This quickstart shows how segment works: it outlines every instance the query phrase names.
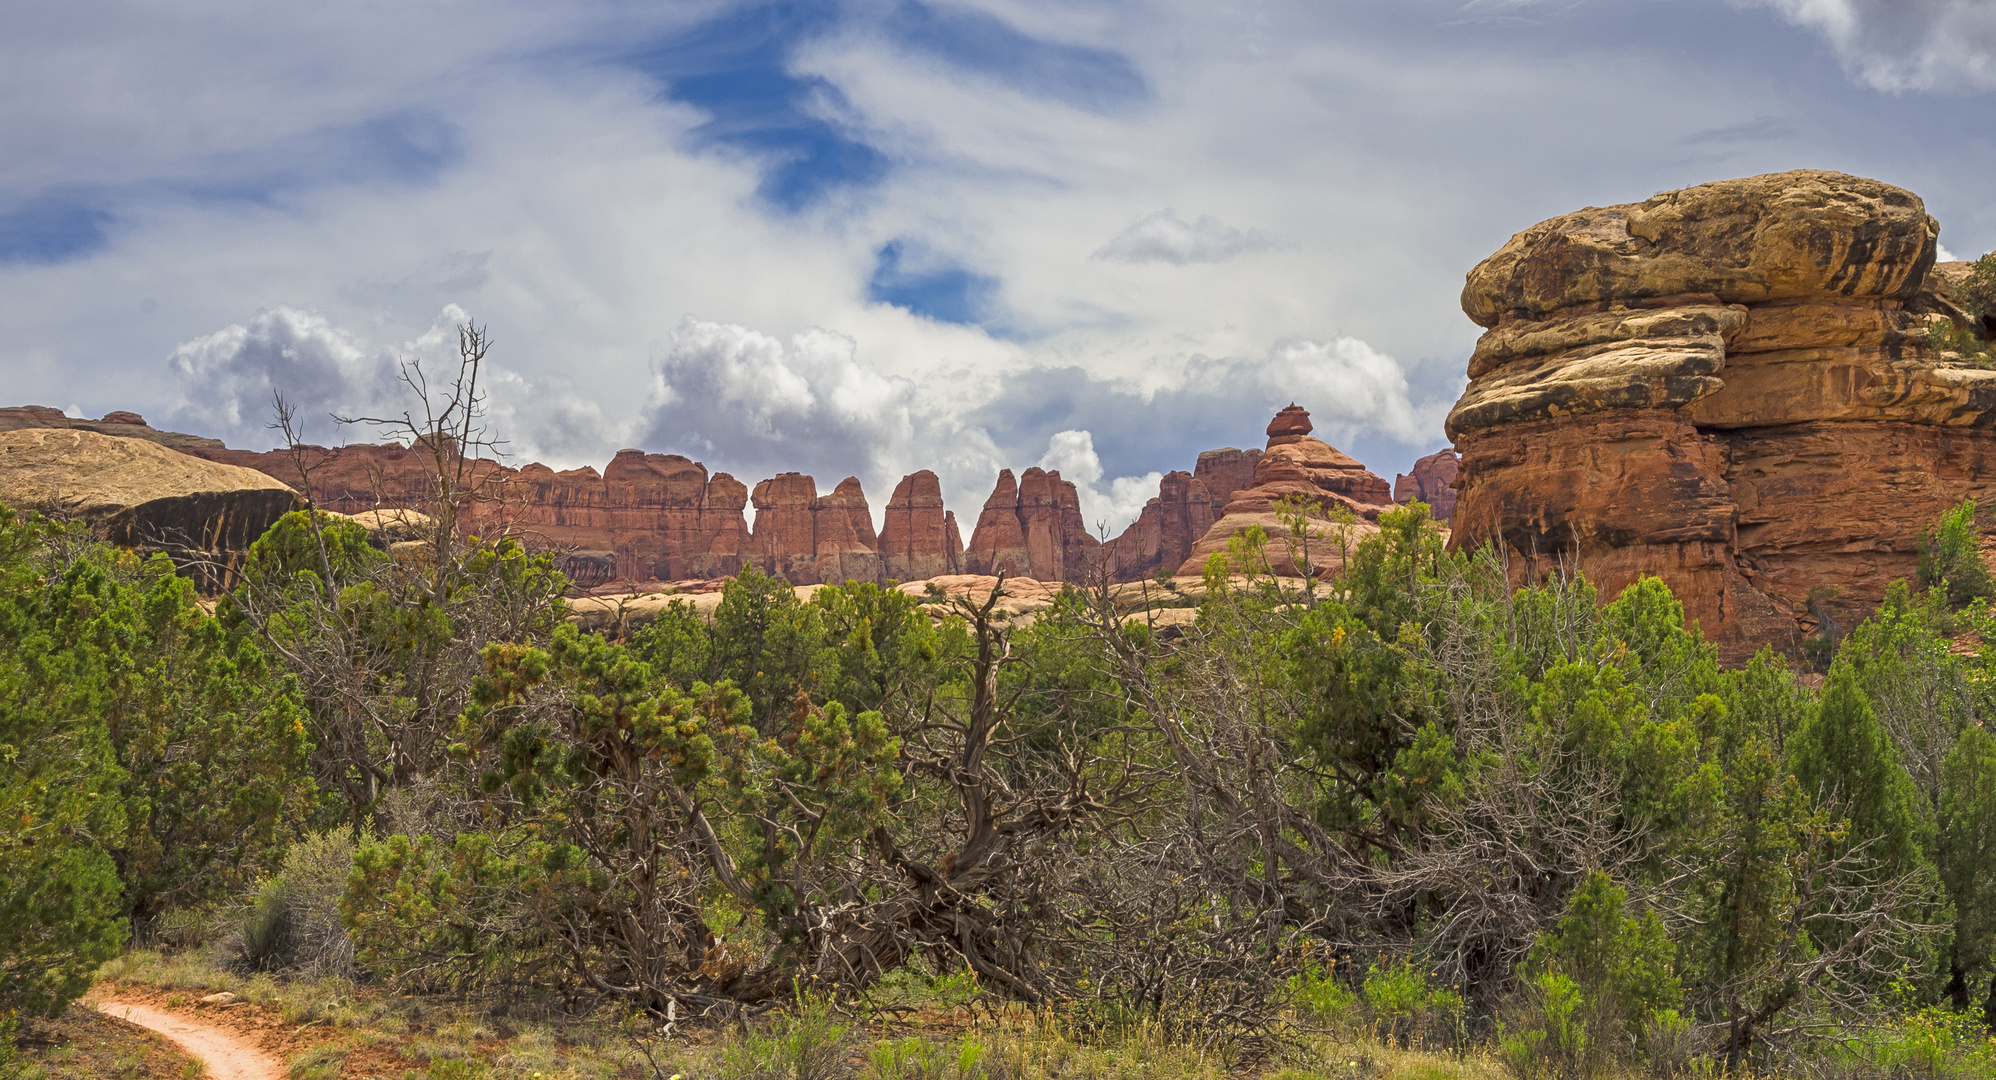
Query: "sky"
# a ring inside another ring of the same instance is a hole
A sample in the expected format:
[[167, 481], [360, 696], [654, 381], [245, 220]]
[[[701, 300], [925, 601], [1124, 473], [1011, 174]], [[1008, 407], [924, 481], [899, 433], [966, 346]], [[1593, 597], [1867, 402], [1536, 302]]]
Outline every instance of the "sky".
[[600, 467], [621, 447], [684, 454], [750, 484], [783, 470], [862, 479], [877, 515], [901, 475], [929, 467], [967, 524], [1002, 468], [1053, 467], [1078, 485], [1090, 524], [1116, 531], [1203, 448], [1260, 446], [1267, 417], [1291, 400], [1311, 410], [1322, 436], [1388, 478], [1437, 447], [1477, 332], [1457, 304], [1464, 273], [1516, 232], [1559, 213], [1723, 178], [1802, 167], [1843, 170], [1905, 186], [1924, 198], [1956, 258], [1996, 249], [1996, 2], [1988, 0], [793, 0], [774, 3], [456, 0], [183, 0], [171, 5], [79, 1], [13, 10], [0, 65], [0, 404], [47, 404], [92, 417], [126, 408], [161, 426], [269, 448], [272, 390], [296, 402], [310, 442], [375, 441], [327, 417], [400, 412], [399, 362], [447, 360], [462, 321], [488, 328], [491, 423], [513, 461]]

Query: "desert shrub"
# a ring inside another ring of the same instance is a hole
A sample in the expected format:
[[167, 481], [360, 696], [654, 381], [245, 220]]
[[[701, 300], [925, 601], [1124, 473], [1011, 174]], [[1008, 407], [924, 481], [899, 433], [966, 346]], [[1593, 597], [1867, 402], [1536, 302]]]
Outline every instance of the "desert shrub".
[[1674, 950], [1660, 917], [1653, 911], [1638, 919], [1626, 913], [1626, 892], [1604, 873], [1595, 872], [1576, 891], [1558, 925], [1538, 939], [1523, 966], [1527, 986], [1502, 1043], [1505, 1060], [1521, 1077], [1598, 1075], [1619, 1061], [1640, 1059], [1648, 1050], [1652, 1033], [1672, 1057], [1684, 1057], [1689, 1026], [1675, 1010], [1683, 994], [1674, 967]]
[[113, 855], [128, 834], [122, 772], [103, 716], [122, 659], [115, 629], [97, 616], [111, 587], [101, 571], [87, 565], [70, 568], [51, 585], [40, 562], [50, 542], [68, 531], [33, 518], [23, 521], [0, 506], [0, 778], [0, 986], [0, 1015], [58, 1014], [87, 988], [93, 969], [120, 951], [128, 932]]
[[1950, 603], [1958, 609], [1977, 599], [1996, 599], [1996, 573], [1992, 573], [1981, 553], [1981, 536], [1975, 522], [1977, 506], [1974, 499], [1966, 499], [1944, 514], [1934, 527], [1922, 533], [1919, 542], [1918, 580], [1924, 585], [1943, 589]]
[[1437, 985], [1426, 966], [1411, 958], [1374, 964], [1369, 968], [1362, 987], [1362, 996], [1377, 1035], [1404, 1048], [1412, 1045], [1417, 1038], [1424, 1042], [1446, 1044], [1460, 1039], [1463, 1001], [1453, 989]]
[[1337, 978], [1334, 966], [1310, 961], [1286, 980], [1284, 989], [1291, 1004], [1301, 1013], [1320, 1024], [1333, 1025], [1341, 1024], [1352, 1018], [1359, 1003], [1358, 995]]
[[339, 908], [359, 845], [350, 826], [307, 834], [288, 849], [277, 873], [263, 882], [236, 916], [233, 930], [223, 942], [223, 951], [232, 966], [242, 971], [286, 971], [309, 976], [352, 976], [354, 948]]
[[794, 1010], [781, 1014], [762, 1030], [751, 1030], [722, 1050], [722, 1074], [742, 1080], [833, 1080], [843, 1074], [848, 1026], [837, 1022], [830, 1000], [800, 992]]

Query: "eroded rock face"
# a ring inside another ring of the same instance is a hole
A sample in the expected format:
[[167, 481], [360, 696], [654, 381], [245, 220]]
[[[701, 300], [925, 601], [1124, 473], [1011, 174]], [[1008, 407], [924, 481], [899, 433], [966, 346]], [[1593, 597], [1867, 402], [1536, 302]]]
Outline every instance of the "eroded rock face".
[[1088, 534], [1082, 520], [1076, 489], [1056, 472], [1033, 467], [1015, 479], [1010, 470], [1001, 470], [992, 495], [986, 500], [963, 560], [967, 574], [1028, 577], [1043, 581], [1085, 580], [1095, 565], [1100, 542]]
[[[506, 529], [545, 546], [617, 553], [617, 579], [637, 581], [722, 577], [737, 573], [752, 549], [743, 510], [748, 499], [747, 487], [724, 472], [709, 476], [705, 466], [682, 457], [623, 450], [600, 473], [593, 468], [557, 471], [536, 463], [513, 469], [485, 459], [470, 463], [469, 481], [481, 485], [481, 498], [465, 508], [465, 529], [488, 537]], [[311, 446], [296, 448], [296, 458], [309, 471], [312, 496], [320, 508], [351, 514], [383, 508], [428, 506], [436, 488], [435, 456], [420, 448], [362, 444], [333, 449]], [[197, 448], [189, 453], [256, 469], [279, 479], [300, 477], [292, 451], [259, 452]]]
[[1445, 522], [1451, 520], [1456, 500], [1456, 493], [1453, 487], [1459, 468], [1459, 457], [1451, 447], [1417, 459], [1411, 473], [1397, 475], [1393, 487], [1394, 502], [1402, 504], [1418, 500], [1428, 505], [1435, 520]]
[[1161, 478], [1159, 496], [1148, 500], [1135, 523], [1102, 548], [1113, 580], [1126, 582], [1154, 576], [1159, 570], [1173, 571], [1187, 559], [1193, 547], [1219, 516], [1205, 483], [1190, 473], [1175, 470]]
[[[1286, 576], [1333, 573], [1340, 565], [1339, 545], [1375, 531], [1379, 514], [1394, 507], [1388, 483], [1339, 450], [1308, 434], [1313, 429], [1308, 412], [1293, 404], [1277, 414], [1268, 427], [1268, 446], [1256, 461], [1253, 484], [1234, 492], [1218, 517], [1191, 548], [1176, 572], [1182, 576], [1199, 575], [1209, 555], [1226, 549], [1229, 539], [1252, 525], [1259, 525], [1270, 539], [1267, 554], [1274, 572]], [[1305, 537], [1288, 538], [1294, 532], [1280, 510], [1284, 503], [1310, 511]], [[1337, 517], [1347, 517], [1349, 524], [1333, 524]]]
[[847, 477], [832, 493], [819, 498], [812, 477], [792, 472], [758, 483], [751, 498], [756, 510], [753, 536], [759, 564], [764, 571], [797, 585], [842, 583], [850, 581], [881, 582], [883, 565], [865, 497], [858, 479]]
[[1743, 660], [1765, 642], [1792, 653], [1828, 619], [1844, 626], [1878, 603], [1888, 582], [1914, 571], [1917, 535], [1954, 501], [1995, 491], [1996, 374], [1926, 350], [1925, 332], [1936, 320], [1965, 320], [1932, 272], [1938, 228], [1915, 195], [1882, 183], [1836, 173], [1800, 171], [1701, 185], [1634, 204], [1577, 211], [1526, 229], [1468, 275], [1462, 308], [1487, 330], [1469, 361], [1470, 383], [1447, 421], [1462, 459], [1453, 524], [1456, 544], [1500, 543], [1519, 577], [1574, 563], [1610, 595], [1646, 572], [1664, 578], [1729, 660]]
[[938, 476], [924, 469], [903, 478], [896, 487], [886, 507], [878, 543], [886, 577], [903, 581], [923, 580], [963, 572], [963, 547], [953, 513], [945, 510]]
[[101, 538], [144, 554], [164, 552], [206, 592], [228, 588], [250, 544], [284, 514], [303, 505], [296, 491], [258, 471], [199, 459], [147, 439], [106, 435], [83, 429], [22, 428], [0, 433], [0, 504], [16, 511], [35, 510], [51, 516], [81, 519]]

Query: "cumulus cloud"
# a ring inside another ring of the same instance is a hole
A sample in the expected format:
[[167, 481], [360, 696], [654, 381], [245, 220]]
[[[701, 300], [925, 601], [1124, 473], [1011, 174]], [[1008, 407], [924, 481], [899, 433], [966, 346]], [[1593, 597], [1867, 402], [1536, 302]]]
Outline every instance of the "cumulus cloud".
[[1049, 438], [1047, 450], [1038, 463], [1040, 468], [1059, 472], [1063, 479], [1075, 483], [1084, 521], [1090, 529], [1105, 528], [1113, 535], [1135, 520], [1148, 500], [1156, 495], [1163, 473], [1154, 470], [1143, 476], [1126, 476], [1113, 478], [1106, 489], [1101, 486], [1104, 470], [1093, 444], [1091, 431], [1070, 429], [1056, 433]]
[[1996, 89], [1996, 6], [1985, 0], [1755, 0], [1793, 23], [1816, 31], [1828, 41], [1848, 70], [1867, 85], [1886, 91], [1922, 90], [1959, 91]]
[[179, 344], [167, 360], [183, 396], [171, 412], [175, 424], [221, 438], [235, 446], [269, 446], [274, 442], [270, 430], [274, 393], [280, 393], [297, 408], [308, 434], [329, 439], [327, 414], [355, 415], [373, 412], [396, 400], [397, 371], [393, 355], [368, 346], [321, 315], [287, 306], [260, 310], [252, 319]]
[[1203, 215], [1191, 222], [1183, 221], [1170, 206], [1142, 218], [1111, 239], [1093, 254], [1095, 259], [1132, 263], [1164, 262], [1181, 265], [1222, 261], [1240, 254], [1268, 249], [1276, 245], [1273, 238], [1257, 230], [1241, 230], [1224, 224], [1211, 216]]
[[1336, 336], [1325, 342], [1300, 341], [1276, 346], [1261, 371], [1263, 382], [1271, 389], [1287, 389], [1300, 401], [1309, 398], [1319, 436], [1331, 439], [1348, 439], [1361, 432], [1377, 433], [1403, 443], [1413, 444], [1432, 439], [1454, 397], [1415, 404], [1405, 371], [1393, 358], [1352, 336]]
[[655, 371], [645, 443], [648, 447], [689, 454], [750, 483], [780, 471], [809, 469], [826, 489], [846, 475], [858, 475], [875, 490], [908, 464], [915, 435], [914, 382], [888, 376], [859, 361], [853, 338], [814, 328], [785, 340], [741, 326], [703, 321], [690, 316], [681, 321]]

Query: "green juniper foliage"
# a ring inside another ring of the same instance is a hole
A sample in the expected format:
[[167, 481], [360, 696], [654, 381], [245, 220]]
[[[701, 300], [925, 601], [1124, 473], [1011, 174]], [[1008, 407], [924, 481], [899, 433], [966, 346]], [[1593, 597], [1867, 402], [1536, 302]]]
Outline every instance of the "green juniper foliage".
[[[1212, 1046], [1301, 1023], [1415, 1047], [1489, 1043], [1519, 1076], [1840, 1069], [1961, 1056], [1996, 1010], [1996, 744], [1986, 727], [1996, 687], [1996, 625], [1972, 502], [1951, 509], [1927, 536], [1920, 576], [1793, 659], [1769, 651], [1727, 670], [1661, 580], [1644, 577], [1606, 594], [1581, 577], [1526, 580], [1490, 551], [1451, 551], [1419, 503], [1365, 523], [1304, 503], [1283, 506], [1278, 533], [1244, 530], [1172, 604], [1199, 603], [1196, 621], [1159, 634], [1130, 602], [1156, 602], [1158, 588], [1074, 581], [1056, 598], [918, 595], [863, 582], [799, 591], [751, 567], [727, 583], [710, 621], [675, 603], [623, 642], [565, 622], [552, 557], [500, 538], [388, 554], [334, 515], [290, 514], [254, 545], [241, 581], [208, 618], [171, 570], [93, 545], [74, 530], [0, 513], [0, 1014], [60, 1009], [141, 924], [235, 900], [245, 965], [295, 969], [307, 890], [314, 962], [414, 993], [547, 991], [679, 1024], [785, 1009], [756, 1052], [796, 1070], [840, 1067], [854, 1055], [828, 1012], [936, 971], [970, 994], [1098, 1024], [1143, 1024]], [[913, 1048], [882, 1041], [870, 1058], [881, 1073], [970, 1068]]]

